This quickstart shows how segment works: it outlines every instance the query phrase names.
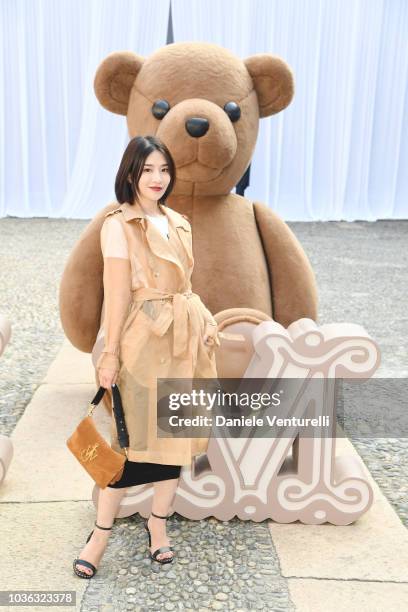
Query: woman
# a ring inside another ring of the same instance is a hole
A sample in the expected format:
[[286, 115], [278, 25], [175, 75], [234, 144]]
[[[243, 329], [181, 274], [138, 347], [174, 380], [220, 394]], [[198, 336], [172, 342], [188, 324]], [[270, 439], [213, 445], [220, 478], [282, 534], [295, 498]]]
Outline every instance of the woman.
[[217, 378], [214, 347], [220, 344], [215, 319], [191, 288], [191, 276], [194, 265], [192, 246], [191, 227], [186, 217], [164, 205], [175, 183], [175, 164], [166, 146], [157, 137], [133, 137], [124, 152], [115, 181], [115, 191], [119, 207], [107, 213], [101, 231], [101, 245], [104, 263], [104, 322], [105, 346], [97, 364], [100, 385], [107, 389], [116, 383], [121, 394], [130, 443], [126, 451], [119, 446], [113, 416], [111, 431], [111, 445], [113, 449], [127, 455], [123, 473], [119, 481], [100, 490], [96, 524], [79, 556], [74, 562], [74, 571], [80, 578], [91, 578], [96, 572], [106, 546], [120, 502], [128, 487], [150, 482], [155, 483], [151, 514], [145, 524], [148, 535], [151, 559], [161, 563], [173, 561], [173, 550], [166, 535], [166, 517], [175, 494], [182, 465], [189, 465], [193, 456], [207, 450], [208, 438], [158, 438], [156, 428], [157, 378]]

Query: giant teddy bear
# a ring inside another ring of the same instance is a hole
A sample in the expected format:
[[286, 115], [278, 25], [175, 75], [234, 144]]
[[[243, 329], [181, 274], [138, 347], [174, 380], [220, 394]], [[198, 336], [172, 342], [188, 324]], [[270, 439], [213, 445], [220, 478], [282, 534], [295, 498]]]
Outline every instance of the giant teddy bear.
[[[177, 178], [174, 190], [166, 202], [170, 207], [187, 216], [192, 225], [195, 266], [192, 277], [192, 287], [220, 323], [246, 321], [253, 324], [271, 318], [285, 327], [303, 317], [317, 320], [317, 293], [313, 270], [296, 237], [284, 221], [267, 206], [231, 192], [250, 164], [256, 142], [260, 118], [276, 114], [286, 108], [293, 97], [294, 83], [291, 70], [281, 58], [267, 54], [257, 54], [241, 60], [226, 49], [214, 44], [186, 42], [167, 45], [146, 58], [129, 51], [111, 53], [100, 65], [95, 76], [95, 92], [100, 104], [109, 111], [126, 116], [130, 138], [139, 135], [156, 135], [167, 145], [176, 163]], [[97, 213], [79, 238], [65, 267], [60, 288], [60, 314], [64, 331], [73, 345], [82, 351], [92, 352], [100, 328], [103, 309], [103, 263], [100, 245], [100, 229], [106, 213], [117, 206], [115, 202], [100, 208], [103, 203], [95, 202]], [[218, 374], [229, 377], [228, 363], [238, 364], [238, 354], [234, 362], [234, 344], [227, 341], [218, 348], [217, 364], [223, 364]], [[226, 351], [232, 359], [225, 359]]]

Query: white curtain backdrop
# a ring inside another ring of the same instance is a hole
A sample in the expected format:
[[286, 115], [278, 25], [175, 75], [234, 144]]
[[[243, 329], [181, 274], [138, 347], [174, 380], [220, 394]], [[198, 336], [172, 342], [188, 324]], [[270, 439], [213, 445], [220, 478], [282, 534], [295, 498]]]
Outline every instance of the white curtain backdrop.
[[94, 93], [93, 82], [98, 64], [112, 51], [132, 50], [143, 56], [166, 44], [169, 8], [169, 0], [49, 0], [0, 0], [0, 78], [2, 86], [0, 97], [1, 137], [0, 154], [0, 216], [90, 218], [114, 197], [114, 179], [124, 149], [128, 141], [126, 118], [109, 112], [101, 107]]
[[[346, 220], [408, 217], [408, 93], [408, 2], [404, 0], [194, 0], [171, 0], [174, 41], [211, 41], [226, 47], [242, 58], [257, 53], [271, 53], [286, 59], [295, 75], [295, 96], [290, 106], [279, 115], [261, 120], [258, 141], [251, 167], [250, 186], [244, 195], [269, 205], [287, 220]], [[111, 51], [130, 49], [143, 56], [166, 44], [170, 0], [0, 0], [0, 84], [0, 216], [90, 218], [114, 196], [113, 183], [120, 158], [128, 138], [125, 118], [102, 109], [93, 92], [93, 80], [98, 64]]]
[[346, 220], [408, 217], [408, 94], [408, 2], [403, 0], [237, 0], [232, 2], [213, 0], [172, 0], [173, 27], [175, 41], [193, 40], [217, 43], [228, 48], [241, 58], [257, 53], [270, 53], [282, 57], [292, 68], [295, 78], [295, 95], [291, 104], [281, 114], [261, 120], [257, 145], [251, 167], [250, 186], [245, 193], [248, 198], [266, 203], [287, 220]]

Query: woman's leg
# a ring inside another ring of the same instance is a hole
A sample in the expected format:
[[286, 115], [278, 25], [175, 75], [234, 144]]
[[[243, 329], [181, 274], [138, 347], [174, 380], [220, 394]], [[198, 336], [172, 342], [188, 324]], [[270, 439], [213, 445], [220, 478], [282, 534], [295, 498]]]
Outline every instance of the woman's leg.
[[[97, 510], [96, 523], [103, 527], [112, 527], [121, 501], [126, 491], [126, 487], [118, 489], [107, 487], [104, 489], [100, 489]], [[103, 555], [110, 535], [112, 530], [104, 530], [98, 529], [95, 525], [94, 532], [91, 538], [79, 554], [78, 558], [86, 560], [90, 562], [97, 567]], [[91, 575], [93, 570], [78, 563], [76, 568]]]
[[[152, 511], [161, 516], [166, 516], [168, 512], [175, 495], [179, 479], [177, 478], [154, 482], [154, 493], [152, 507]], [[167, 521], [156, 517], [151, 514], [148, 520], [148, 525], [151, 535], [152, 544], [151, 549], [151, 554], [160, 547], [171, 545], [166, 534], [166, 525]], [[162, 559], [173, 556], [171, 550], [158, 555], [157, 558]]]

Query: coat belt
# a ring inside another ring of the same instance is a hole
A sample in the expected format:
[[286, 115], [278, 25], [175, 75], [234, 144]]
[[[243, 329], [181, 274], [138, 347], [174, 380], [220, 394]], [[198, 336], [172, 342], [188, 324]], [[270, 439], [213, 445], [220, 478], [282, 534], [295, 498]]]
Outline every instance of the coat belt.
[[176, 357], [185, 356], [189, 346], [190, 328], [190, 323], [188, 299], [198, 295], [189, 290], [184, 292], [170, 293], [154, 288], [142, 287], [133, 291], [133, 301], [138, 302], [143, 302], [147, 300], [161, 300], [165, 302], [157, 319], [153, 320], [150, 328], [156, 335], [161, 336], [165, 334], [173, 321], [173, 355]]

